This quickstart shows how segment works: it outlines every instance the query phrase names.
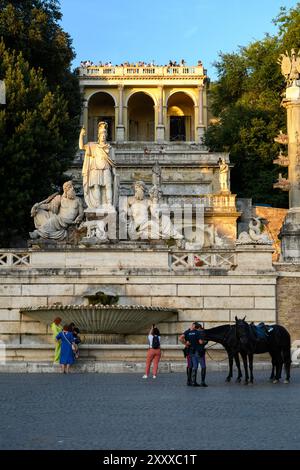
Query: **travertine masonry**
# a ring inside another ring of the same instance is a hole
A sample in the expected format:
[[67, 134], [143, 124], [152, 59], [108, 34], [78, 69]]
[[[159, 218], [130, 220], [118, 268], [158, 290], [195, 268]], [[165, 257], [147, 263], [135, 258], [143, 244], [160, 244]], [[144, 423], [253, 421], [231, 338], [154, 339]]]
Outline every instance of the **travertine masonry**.
[[277, 300], [278, 322], [279, 323], [288, 329], [291, 334], [292, 341], [300, 339], [300, 265], [285, 263], [279, 263], [275, 264], [278, 275], [277, 288], [277, 294], [276, 296]]
[[[20, 315], [19, 308], [29, 306], [52, 305], [58, 302], [64, 305], [88, 303], [87, 297], [100, 292], [119, 296], [119, 304], [137, 304], [141, 305], [174, 307], [178, 308], [178, 316], [159, 325], [165, 344], [178, 344], [178, 336], [195, 320], [203, 321], [207, 328], [224, 323], [234, 322], [235, 316], [246, 316], [249, 321], [265, 321], [271, 323], [276, 321], [276, 281], [277, 275], [271, 264], [271, 249], [262, 247], [251, 250], [247, 246], [244, 251], [240, 247], [237, 256], [238, 263], [230, 269], [219, 268], [191, 269], [173, 271], [170, 265], [170, 254], [169, 250], [146, 249], [105, 251], [101, 250], [77, 250], [45, 252], [41, 251], [31, 252], [30, 266], [0, 267], [0, 340], [12, 345], [48, 344], [52, 341], [50, 328], [45, 324], [31, 320], [30, 315]], [[145, 344], [147, 330], [126, 337], [127, 344]], [[43, 359], [32, 354], [32, 359]], [[252, 259], [246, 266], [246, 259]]]

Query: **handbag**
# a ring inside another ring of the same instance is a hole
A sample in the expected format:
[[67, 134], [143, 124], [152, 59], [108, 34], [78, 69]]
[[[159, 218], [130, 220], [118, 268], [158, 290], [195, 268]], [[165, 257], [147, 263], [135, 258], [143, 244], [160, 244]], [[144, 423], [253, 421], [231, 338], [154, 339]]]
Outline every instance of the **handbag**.
[[78, 347], [75, 343], [71, 343], [68, 339], [64, 333], [63, 333], [65, 338], [67, 341], [71, 346], [73, 352], [76, 358], [78, 358], [78, 353], [77, 355]]

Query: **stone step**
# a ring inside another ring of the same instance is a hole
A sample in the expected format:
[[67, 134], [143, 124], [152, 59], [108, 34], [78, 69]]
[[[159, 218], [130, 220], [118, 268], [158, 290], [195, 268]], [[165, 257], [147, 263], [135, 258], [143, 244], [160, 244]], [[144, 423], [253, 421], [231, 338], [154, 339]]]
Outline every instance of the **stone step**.
[[[92, 360], [87, 360], [89, 361], [79, 359], [75, 365], [71, 367], [71, 373], [137, 373], [143, 375], [145, 368], [145, 361], [138, 361], [134, 362], [124, 361], [111, 361], [107, 362]], [[19, 362], [14, 362], [12, 361], [5, 364], [0, 364], [0, 373], [60, 373], [60, 365], [47, 361], [31, 362], [27, 361]], [[159, 365], [159, 373], [182, 373], [186, 371], [186, 361], [161, 361]], [[218, 362], [207, 360], [207, 367], [208, 371], [219, 371], [225, 374], [228, 370], [228, 362]], [[267, 375], [271, 369], [271, 362], [254, 362], [254, 370], [265, 370]], [[236, 376], [236, 368], [234, 368], [234, 379]]]

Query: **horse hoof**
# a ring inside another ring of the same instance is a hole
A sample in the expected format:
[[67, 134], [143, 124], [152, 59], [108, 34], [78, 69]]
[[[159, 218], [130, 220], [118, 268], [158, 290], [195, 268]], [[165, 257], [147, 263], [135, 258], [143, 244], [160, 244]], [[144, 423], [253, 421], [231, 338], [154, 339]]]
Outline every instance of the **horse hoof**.
[[274, 381], [273, 379], [273, 384], [275, 384], [279, 383], [279, 380], [275, 379]]
[[236, 381], [236, 383], [241, 383], [241, 378], [237, 378]]
[[246, 380], [244, 383], [244, 385], [248, 385], [249, 384]]
[[226, 382], [228, 382], [228, 384], [231, 380], [230, 376], [229, 378], [228, 376], [225, 381]]
[[289, 379], [285, 379], [284, 382], [284, 384], [289, 384], [290, 383]]

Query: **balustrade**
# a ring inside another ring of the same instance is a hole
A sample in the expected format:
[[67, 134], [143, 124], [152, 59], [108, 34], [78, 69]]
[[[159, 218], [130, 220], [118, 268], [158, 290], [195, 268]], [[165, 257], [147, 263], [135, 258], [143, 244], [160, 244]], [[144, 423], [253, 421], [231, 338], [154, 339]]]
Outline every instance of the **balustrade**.
[[91, 66], [87, 67], [80, 67], [79, 70], [80, 76], [96, 77], [99, 76], [143, 76], [147, 75], [152, 76], [163, 76], [167, 77], [174, 76], [184, 76], [191, 75], [204, 77], [202, 76], [205, 75], [205, 71], [202, 66], [159, 66], [148, 66], [144, 67], [126, 66], [114, 66], [110, 67], [106, 66]]

